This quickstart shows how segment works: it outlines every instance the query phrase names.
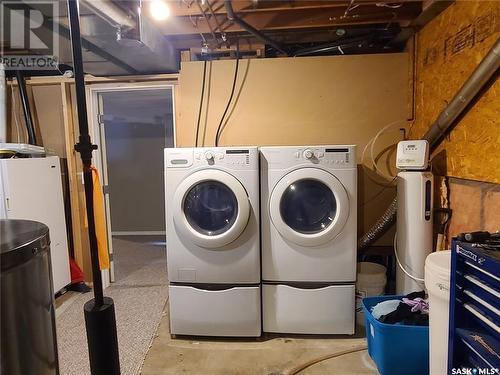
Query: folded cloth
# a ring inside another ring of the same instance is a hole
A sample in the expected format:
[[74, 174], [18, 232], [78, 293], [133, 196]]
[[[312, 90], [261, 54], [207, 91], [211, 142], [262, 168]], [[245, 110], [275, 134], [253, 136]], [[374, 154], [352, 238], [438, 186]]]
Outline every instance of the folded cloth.
[[[381, 322], [387, 324], [396, 324], [411, 325], [428, 326], [429, 322], [428, 311], [428, 305], [425, 299], [425, 291], [418, 292], [414, 292], [407, 295], [401, 300], [388, 300], [375, 305], [372, 310], [372, 315]], [[386, 306], [383, 304], [389, 302]]]
[[398, 299], [393, 299], [395, 300], [388, 300], [381, 302], [376, 305], [372, 307], [372, 314], [374, 318], [378, 320], [381, 316], [386, 315], [396, 310], [399, 305], [402, 301]]
[[419, 291], [417, 292], [413, 292], [406, 295], [405, 298], [411, 299], [422, 298], [426, 298], [425, 291]]
[[412, 307], [410, 312], [415, 312], [419, 311], [423, 313], [428, 313], [429, 311], [429, 305], [427, 301], [421, 298], [416, 298], [413, 300], [406, 298], [402, 298], [402, 302]]
[[401, 302], [396, 310], [386, 315], [381, 316], [378, 320], [383, 323], [388, 324], [400, 324], [407, 325], [428, 326], [429, 318], [429, 314], [422, 314], [420, 311], [414, 312], [411, 311], [412, 307]]

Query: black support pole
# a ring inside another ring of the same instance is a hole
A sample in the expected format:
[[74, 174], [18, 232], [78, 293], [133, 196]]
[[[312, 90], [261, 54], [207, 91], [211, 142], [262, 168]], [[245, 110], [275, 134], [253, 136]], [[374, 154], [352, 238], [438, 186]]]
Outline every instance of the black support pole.
[[27, 93], [26, 85], [23, 73], [21, 70], [16, 70], [16, 79], [18, 83], [18, 87], [22, 104], [28, 136], [28, 143], [36, 146], [36, 139], [29, 101]]
[[79, 141], [75, 146], [75, 150], [80, 153], [83, 165], [83, 169], [87, 216], [92, 269], [94, 298], [85, 304], [84, 311], [89, 352], [91, 375], [120, 375], [119, 355], [114, 304], [112, 299], [103, 295], [102, 279], [99, 265], [97, 240], [96, 236], [93, 203], [93, 178], [91, 166], [93, 150], [97, 149], [96, 145], [92, 144], [89, 133], [86, 106], [86, 99], [82, 52], [80, 29], [78, 0], [68, 0], [68, 13], [70, 24], [70, 30], [76, 93], [79, 128]]

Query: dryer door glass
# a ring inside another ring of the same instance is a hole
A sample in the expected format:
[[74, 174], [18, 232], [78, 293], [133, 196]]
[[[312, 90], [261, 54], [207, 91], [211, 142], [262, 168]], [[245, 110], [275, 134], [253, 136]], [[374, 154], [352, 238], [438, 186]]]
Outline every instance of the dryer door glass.
[[289, 185], [283, 193], [280, 202], [280, 213], [283, 220], [288, 226], [299, 233], [308, 234], [313, 234], [321, 232], [331, 225], [336, 215], [337, 206], [335, 197], [330, 188], [320, 181], [313, 179], [301, 179]]
[[238, 211], [238, 204], [236, 196], [230, 188], [221, 182], [211, 180], [201, 182], [197, 184], [189, 190], [185, 197], [183, 207], [184, 213], [189, 224], [198, 232], [205, 235], [212, 236], [218, 235], [225, 232], [231, 228], [237, 219]]

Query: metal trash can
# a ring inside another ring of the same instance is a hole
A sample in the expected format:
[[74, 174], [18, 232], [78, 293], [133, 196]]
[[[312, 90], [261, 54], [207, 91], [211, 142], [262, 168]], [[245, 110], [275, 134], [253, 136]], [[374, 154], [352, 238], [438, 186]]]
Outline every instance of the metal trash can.
[[1, 294], [0, 314], [1, 318], [1, 375], [59, 375], [55, 320], [55, 309], [51, 270], [49, 230], [47, 226], [37, 222], [25, 220], [0, 220], [0, 258], [1, 276], [0, 282]]

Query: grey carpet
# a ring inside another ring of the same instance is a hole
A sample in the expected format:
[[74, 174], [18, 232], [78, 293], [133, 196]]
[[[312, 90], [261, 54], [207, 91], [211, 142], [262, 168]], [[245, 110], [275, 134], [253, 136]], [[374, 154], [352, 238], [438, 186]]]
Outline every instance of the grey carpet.
[[[143, 238], [139, 241], [135, 239], [121, 237], [112, 239], [115, 253], [116, 279], [118, 281], [105, 290], [105, 295], [113, 298], [115, 305], [120, 356], [121, 370], [122, 375], [135, 375], [139, 373], [143, 362], [159, 324], [168, 295], [165, 253], [164, 245], [158, 242], [163, 238]], [[92, 293], [76, 296], [69, 307], [64, 310], [56, 320], [58, 338], [59, 356], [61, 375], [85, 375], [90, 374], [83, 310], [83, 304], [93, 297]]]

